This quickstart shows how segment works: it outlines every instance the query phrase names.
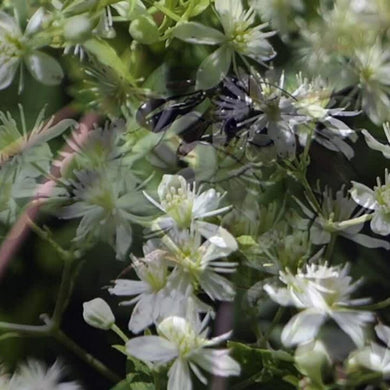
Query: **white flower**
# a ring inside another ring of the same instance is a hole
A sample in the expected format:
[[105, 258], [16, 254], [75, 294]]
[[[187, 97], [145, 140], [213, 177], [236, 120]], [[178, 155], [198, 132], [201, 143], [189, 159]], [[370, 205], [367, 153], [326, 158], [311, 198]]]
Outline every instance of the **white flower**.
[[350, 191], [351, 195], [355, 202], [364, 207], [373, 210], [373, 216], [370, 225], [373, 232], [382, 235], [386, 235], [390, 234], [390, 175], [387, 169], [385, 171], [385, 182], [383, 185], [378, 177], [377, 180], [377, 186], [371, 189], [363, 184], [352, 181], [353, 186]]
[[390, 159], [390, 123], [388, 122], [387, 122], [383, 124], [383, 128], [387, 141], [387, 145], [381, 143], [376, 140], [367, 130], [363, 130], [362, 132], [365, 138], [365, 140], [369, 148], [373, 150], [380, 151], [383, 155], [385, 158]]
[[[136, 273], [140, 280], [139, 281], [123, 279], [116, 279], [114, 287], [109, 288], [109, 292], [114, 295], [121, 296], [135, 296], [131, 300], [122, 302], [121, 305], [130, 305], [135, 304], [129, 323], [129, 330], [134, 333], [138, 333], [153, 324], [157, 323], [162, 319], [174, 315], [181, 315], [185, 314], [185, 307], [191, 294], [191, 288], [186, 287], [184, 292], [173, 288], [169, 283], [168, 262], [164, 260], [165, 252], [159, 249], [155, 249], [151, 243], [147, 243], [144, 247], [145, 258], [138, 259], [132, 255], [132, 267]], [[195, 308], [198, 312], [203, 312], [211, 310], [207, 305], [201, 304], [193, 297]]]
[[79, 171], [74, 173], [76, 179], [68, 182], [72, 192], [69, 197], [73, 203], [63, 208], [61, 214], [63, 219], [82, 218], [77, 230], [75, 241], [80, 242], [93, 238], [100, 238], [114, 247], [117, 259], [123, 259], [132, 243], [132, 232], [131, 223], [138, 223], [146, 218], [134, 213], [146, 213], [148, 205], [139, 191], [139, 186], [135, 177], [117, 161], [110, 164], [107, 168], [95, 171]]
[[172, 273], [172, 283], [176, 286], [187, 286], [191, 284], [195, 287], [200, 286], [211, 299], [224, 300], [229, 301], [233, 299], [235, 293], [232, 283], [225, 278], [219, 275], [219, 273], [231, 273], [235, 272], [237, 263], [222, 261], [220, 259], [227, 256], [239, 248], [234, 238], [224, 230], [218, 235], [212, 236], [207, 240], [202, 243], [201, 237], [199, 232], [195, 232], [171, 230], [169, 234], [164, 236], [161, 240], [167, 251], [166, 257], [176, 266]]
[[215, 375], [222, 376], [240, 375], [240, 367], [238, 363], [229, 356], [229, 350], [225, 349], [219, 350], [208, 348], [217, 344], [226, 339], [230, 336], [230, 332], [215, 338], [210, 339], [206, 339], [208, 330], [204, 328], [205, 324], [193, 323], [181, 317], [172, 316], [165, 319], [157, 326], [158, 336], [143, 336], [132, 339], [126, 343], [126, 350], [128, 354], [146, 362], [150, 362], [160, 364], [165, 364], [174, 361], [168, 372], [168, 390], [193, 390], [190, 374], [190, 369], [202, 383], [206, 384], [207, 380], [197, 366]]
[[255, 11], [251, 8], [245, 12], [241, 0], [215, 0], [215, 7], [225, 33], [215, 29], [196, 22], [190, 22], [180, 23], [174, 28], [173, 32], [174, 36], [187, 42], [200, 44], [213, 45], [219, 44], [221, 46], [204, 60], [199, 67], [197, 78], [197, 88], [206, 89], [214, 86], [224, 78], [229, 70], [231, 62], [235, 52], [241, 55], [247, 56], [261, 63], [274, 57], [276, 53], [266, 38], [274, 35], [274, 31], [265, 33], [261, 30], [268, 24], [262, 24], [251, 28], [255, 20]]
[[361, 89], [362, 107], [370, 119], [376, 124], [380, 124], [389, 118], [388, 108], [390, 103], [390, 83], [388, 76], [390, 69], [390, 55], [387, 48], [383, 48], [377, 43], [368, 47], [357, 50], [353, 59], [353, 69], [358, 79], [358, 82]]
[[37, 361], [33, 360], [29, 360], [27, 363], [20, 365], [17, 371], [13, 376], [10, 382], [10, 390], [81, 390], [81, 387], [75, 382], [60, 382], [60, 380], [63, 375], [63, 369], [57, 361], [49, 368]]
[[160, 202], [160, 204], [144, 192], [145, 197], [154, 205], [168, 215], [158, 219], [158, 225], [165, 229], [177, 225], [179, 229], [189, 228], [194, 221], [217, 215], [231, 209], [228, 207], [218, 208], [219, 203], [224, 196], [212, 189], [201, 192], [202, 188], [197, 189], [195, 183], [191, 186], [181, 175], [164, 175], [157, 191]]
[[364, 234], [360, 233], [364, 226], [364, 222], [345, 228], [338, 228], [333, 224], [353, 218], [357, 218], [363, 214], [363, 209], [356, 210], [356, 203], [346, 194], [343, 186], [334, 196], [332, 190], [326, 187], [322, 194], [321, 209], [321, 213], [319, 216], [315, 211], [315, 206], [309, 201], [311, 209], [307, 208], [303, 203], [296, 199], [302, 210], [309, 220], [306, 220], [308, 228], [310, 225], [310, 238], [314, 245], [320, 245], [328, 244], [331, 240], [331, 235], [335, 234], [351, 240], [359, 244], [369, 248], [374, 248], [381, 247], [390, 250], [390, 244], [386, 241], [374, 238]]
[[379, 323], [375, 328], [376, 333], [379, 339], [385, 343], [386, 347], [384, 347], [374, 342], [367, 346], [352, 353], [348, 360], [348, 365], [351, 367], [359, 366], [364, 367], [370, 370], [381, 373], [385, 379], [390, 379], [390, 328]]
[[31, 39], [34, 34], [40, 29], [44, 16], [43, 8], [39, 8], [31, 18], [23, 35], [16, 20], [4, 12], [0, 12], [0, 90], [6, 88], [12, 83], [19, 66], [23, 60], [27, 68], [33, 77], [38, 81], [47, 85], [56, 85], [60, 83], [63, 77], [63, 72], [60, 65], [57, 60], [47, 54], [37, 50], [43, 44], [38, 44]]
[[283, 329], [282, 336], [282, 341], [286, 346], [290, 346], [303, 343], [314, 339], [325, 320], [329, 318], [333, 319], [344, 332], [348, 334], [355, 343], [360, 346], [364, 344], [364, 336], [363, 329], [366, 323], [373, 320], [372, 314], [366, 311], [356, 310], [348, 307], [367, 303], [367, 299], [351, 299], [350, 295], [356, 290], [358, 282], [352, 283], [352, 279], [347, 274], [349, 268], [346, 264], [343, 268], [339, 266], [331, 267], [326, 264], [322, 265], [310, 264], [304, 270], [299, 270], [295, 276], [288, 272], [280, 272], [280, 280], [287, 286], [283, 288], [275, 288], [270, 285], [265, 285], [264, 289], [274, 301], [283, 306], [294, 306], [302, 310], [297, 315], [293, 316]]

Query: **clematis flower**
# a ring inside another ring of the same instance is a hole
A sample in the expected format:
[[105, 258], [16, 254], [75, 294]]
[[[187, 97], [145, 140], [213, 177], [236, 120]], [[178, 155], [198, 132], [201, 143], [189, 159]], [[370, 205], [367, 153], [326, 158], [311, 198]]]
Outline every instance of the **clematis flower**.
[[380, 324], [375, 327], [375, 331], [378, 337], [385, 345], [385, 347], [375, 342], [371, 342], [369, 346], [364, 347], [353, 352], [348, 359], [348, 368], [352, 369], [356, 367], [364, 367], [372, 371], [378, 372], [382, 374], [384, 379], [390, 379], [390, 327]]
[[240, 366], [234, 359], [229, 356], [229, 350], [225, 349], [219, 350], [210, 348], [229, 338], [231, 332], [222, 335], [211, 339], [207, 339], [208, 330], [205, 328], [206, 322], [190, 321], [181, 317], [173, 316], [165, 319], [157, 326], [157, 330], [158, 336], [143, 336], [131, 339], [126, 344], [126, 352], [130, 355], [144, 361], [161, 365], [173, 362], [168, 372], [168, 390], [179, 390], [184, 389], [189, 390], [193, 389], [190, 373], [191, 370], [203, 384], [207, 384], [207, 379], [201, 372], [197, 366], [215, 375], [224, 377], [240, 375]]
[[48, 368], [40, 362], [33, 360], [29, 360], [24, 364], [20, 365], [18, 369], [11, 379], [9, 385], [10, 390], [55, 390], [81, 390], [82, 388], [75, 382], [60, 382], [61, 378], [63, 375], [63, 369], [57, 361], [52, 366]]
[[168, 229], [176, 225], [179, 229], [189, 228], [193, 221], [201, 220], [208, 217], [217, 215], [231, 209], [228, 207], [218, 208], [220, 200], [225, 196], [212, 189], [201, 192], [201, 187], [197, 189], [195, 183], [191, 186], [181, 175], [164, 175], [157, 191], [160, 202], [156, 201], [145, 192], [143, 192], [146, 198], [155, 206], [167, 214], [157, 220], [155, 223], [164, 229]]
[[129, 171], [124, 169], [115, 160], [106, 169], [78, 171], [74, 173], [75, 178], [68, 180], [70, 192], [67, 196], [71, 204], [60, 211], [60, 217], [64, 219], [82, 218], [77, 229], [75, 241], [80, 242], [96, 238], [100, 238], [109, 243], [115, 250], [117, 259], [123, 259], [132, 243], [132, 223], [142, 223], [150, 219], [144, 215], [149, 208], [140, 192], [140, 186], [137, 180]]
[[176, 230], [172, 230], [161, 239], [162, 245], [167, 252], [166, 257], [175, 267], [171, 277], [173, 285], [178, 289], [184, 289], [179, 287], [191, 285], [198, 286], [212, 299], [231, 301], [235, 293], [233, 286], [230, 281], [218, 274], [221, 273], [231, 273], [235, 272], [237, 263], [222, 261], [220, 259], [227, 256], [233, 252], [238, 248], [236, 241], [229, 233], [226, 237], [223, 231], [220, 236], [213, 236], [202, 243], [201, 236], [197, 231], [190, 232], [186, 230], [180, 231]]
[[304, 343], [314, 339], [323, 323], [328, 319], [333, 319], [343, 331], [349, 335], [356, 345], [360, 346], [364, 345], [364, 325], [373, 320], [373, 316], [370, 312], [354, 309], [353, 306], [367, 303], [369, 299], [351, 299], [350, 295], [357, 289], [358, 282], [352, 283], [352, 279], [348, 275], [349, 265], [329, 267], [326, 263], [322, 265], [310, 264], [303, 270], [298, 270], [297, 274], [293, 275], [288, 271], [280, 271], [280, 280], [287, 286], [283, 288], [276, 288], [268, 284], [263, 287], [272, 300], [283, 306], [294, 306], [302, 310], [291, 318], [284, 328], [281, 335], [282, 341], [286, 346], [291, 346]]
[[364, 207], [373, 211], [372, 218], [370, 225], [373, 232], [382, 235], [386, 235], [390, 234], [390, 174], [386, 168], [385, 173], [385, 181], [382, 185], [380, 178], [377, 178], [377, 185], [372, 189], [360, 183], [352, 181], [353, 186], [351, 190], [350, 189], [351, 196], [356, 203]]
[[192, 289], [187, 286], [183, 292], [174, 288], [170, 283], [168, 266], [168, 262], [164, 259], [165, 255], [164, 251], [159, 249], [155, 249], [154, 245], [149, 241], [144, 247], [145, 258], [139, 258], [132, 256], [132, 267], [140, 280], [118, 279], [114, 281], [114, 286], [108, 289], [110, 293], [117, 296], [135, 296], [131, 300], [121, 302], [121, 305], [130, 305], [135, 304], [128, 326], [130, 331], [134, 333], [138, 333], [153, 324], [156, 324], [164, 318], [174, 315], [184, 315], [188, 299], [192, 299], [194, 303], [194, 309], [198, 312], [212, 312], [211, 307], [198, 301], [195, 296], [192, 296]]
[[268, 25], [267, 23], [251, 27], [254, 23], [255, 19], [255, 11], [251, 8], [245, 12], [241, 0], [215, 0], [215, 8], [225, 33], [223, 33], [218, 30], [196, 22], [187, 22], [178, 24], [173, 31], [173, 35], [177, 38], [190, 43], [212, 45], [220, 45], [220, 47], [206, 58], [199, 67], [197, 78], [197, 88], [201, 89], [205, 89], [213, 87], [225, 77], [229, 70], [232, 59], [236, 52], [239, 55], [247, 56], [258, 62], [262, 63], [273, 58], [276, 54], [273, 48], [266, 39], [275, 33], [261, 31]]
[[390, 82], [387, 76], [390, 70], [390, 56], [387, 48], [384, 48], [378, 43], [365, 48], [356, 50], [352, 63], [353, 70], [359, 86], [361, 90], [362, 107], [365, 112], [372, 122], [378, 125], [389, 119], [388, 109], [390, 102]]
[[332, 191], [326, 187], [322, 194], [321, 211], [319, 216], [315, 211], [315, 206], [309, 201], [311, 208], [306, 207], [302, 202], [296, 200], [307, 218], [307, 227], [310, 227], [310, 238], [314, 245], [324, 245], [330, 242], [332, 233], [334, 233], [369, 248], [375, 248], [380, 247], [389, 250], [390, 244], [386, 241], [374, 238], [364, 234], [360, 233], [364, 226], [364, 222], [350, 227], [337, 229], [333, 224], [361, 216], [365, 211], [361, 208], [357, 209], [356, 204], [345, 191], [344, 186], [336, 192], [334, 196]]
[[0, 12], [0, 90], [6, 88], [11, 84], [20, 65], [24, 62], [28, 70], [36, 80], [46, 85], [56, 85], [60, 83], [63, 77], [63, 71], [56, 59], [38, 49], [46, 44], [46, 41], [37, 39], [33, 39], [34, 34], [40, 29], [44, 18], [44, 13], [43, 8], [39, 8], [31, 18], [23, 35], [16, 20], [4, 12]]

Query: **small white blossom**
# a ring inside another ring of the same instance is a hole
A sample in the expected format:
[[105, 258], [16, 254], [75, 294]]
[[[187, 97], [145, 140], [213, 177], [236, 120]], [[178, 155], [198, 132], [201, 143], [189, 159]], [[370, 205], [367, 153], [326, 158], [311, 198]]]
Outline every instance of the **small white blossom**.
[[348, 360], [348, 366], [352, 368], [357, 366], [366, 368], [373, 371], [381, 373], [385, 379], [390, 379], [390, 328], [379, 323], [375, 328], [376, 333], [378, 337], [387, 346], [385, 347], [372, 341], [370, 345], [360, 349], [352, 353]]
[[175, 267], [172, 273], [172, 283], [177, 286], [183, 285], [187, 286], [191, 284], [195, 287], [200, 286], [211, 299], [224, 300], [229, 301], [233, 299], [235, 292], [232, 283], [228, 280], [220, 275], [220, 273], [234, 273], [237, 265], [237, 263], [219, 260], [237, 250], [238, 246], [234, 238], [224, 230], [220, 235], [212, 236], [202, 243], [201, 237], [199, 233], [195, 232], [172, 230], [168, 235], [164, 236], [161, 240], [167, 251], [166, 259], [167, 257]]
[[160, 364], [164, 364], [174, 361], [168, 372], [168, 390], [192, 390], [193, 387], [191, 379], [190, 372], [191, 370], [202, 383], [207, 384], [207, 380], [197, 366], [215, 375], [225, 377], [240, 374], [240, 366], [234, 359], [229, 356], [229, 349], [218, 350], [209, 348], [228, 338], [231, 332], [222, 335], [211, 339], [207, 339], [207, 335], [208, 331], [205, 327], [205, 323], [193, 322], [177, 316], [165, 318], [157, 327], [158, 336], [143, 336], [132, 339], [126, 343], [126, 350], [128, 354], [146, 362]]
[[335, 234], [351, 240], [359, 244], [369, 248], [374, 248], [381, 247], [390, 250], [390, 244], [383, 240], [377, 239], [361, 233], [364, 226], [364, 222], [344, 228], [338, 228], [333, 224], [361, 216], [364, 212], [362, 208], [357, 209], [356, 204], [345, 191], [344, 186], [336, 192], [334, 197], [332, 190], [326, 187], [322, 194], [321, 209], [321, 214], [318, 216], [314, 205], [309, 201], [311, 208], [306, 207], [302, 202], [296, 200], [308, 220], [306, 220], [307, 228], [310, 226], [310, 238], [314, 245], [320, 245], [328, 244], [331, 240], [331, 235]]
[[[108, 289], [110, 293], [117, 296], [135, 296], [131, 300], [122, 302], [121, 305], [130, 305], [135, 304], [128, 326], [130, 331], [137, 333], [169, 316], [176, 315], [184, 315], [187, 302], [191, 294], [191, 289], [188, 285], [183, 292], [174, 288], [169, 284], [169, 276], [168, 263], [164, 258], [166, 254], [163, 250], [155, 249], [151, 243], [147, 243], [144, 247], [145, 258], [139, 258], [132, 256], [132, 267], [136, 273], [140, 280], [117, 279], [114, 286]], [[208, 306], [197, 301], [196, 297], [192, 297], [195, 305], [195, 309], [199, 312], [212, 311]]]
[[364, 207], [373, 211], [372, 218], [370, 225], [373, 232], [382, 235], [386, 235], [390, 234], [390, 174], [386, 168], [385, 173], [385, 181], [383, 185], [378, 177], [377, 180], [377, 185], [372, 189], [363, 184], [352, 181], [353, 186], [350, 192], [352, 197], [355, 202]]
[[31, 75], [38, 81], [46, 85], [56, 85], [60, 83], [63, 77], [63, 72], [61, 67], [57, 60], [44, 52], [36, 50], [44, 45], [34, 42], [32, 37], [41, 27], [44, 17], [44, 13], [43, 8], [39, 8], [29, 21], [23, 34], [16, 20], [4, 12], [0, 12], [0, 90], [8, 87], [12, 82], [20, 65], [24, 62]]
[[52, 366], [48, 368], [40, 362], [33, 360], [29, 360], [27, 363], [20, 365], [10, 382], [10, 390], [81, 390], [81, 387], [75, 382], [60, 382], [61, 378], [63, 375], [63, 369], [57, 361]]
[[200, 44], [213, 45], [219, 44], [221, 46], [206, 58], [199, 67], [197, 78], [197, 87], [205, 89], [212, 87], [222, 80], [228, 73], [233, 56], [237, 53], [251, 58], [256, 61], [261, 63], [274, 57], [276, 53], [266, 38], [274, 35], [274, 32], [263, 32], [262, 30], [267, 27], [267, 23], [252, 27], [255, 21], [255, 11], [251, 8], [245, 11], [241, 0], [215, 0], [215, 8], [225, 33], [215, 29], [196, 22], [187, 22], [178, 24], [173, 31], [174, 36], [187, 42]]
[[280, 280], [287, 286], [283, 288], [276, 288], [270, 285], [265, 285], [264, 289], [274, 301], [283, 306], [294, 306], [302, 310], [291, 318], [284, 328], [282, 334], [282, 342], [287, 346], [301, 344], [314, 339], [325, 320], [329, 318], [334, 320], [343, 331], [349, 335], [356, 345], [361, 346], [364, 342], [364, 334], [363, 330], [366, 323], [373, 320], [373, 316], [370, 312], [353, 309], [353, 306], [367, 303], [367, 299], [351, 299], [350, 295], [356, 290], [358, 282], [352, 283], [352, 279], [348, 274], [349, 265], [331, 267], [326, 264], [322, 265], [311, 264], [306, 266], [306, 270], [298, 270], [297, 274], [293, 275], [289, 272], [280, 272]]
[[144, 192], [145, 197], [155, 206], [167, 215], [158, 219], [157, 224], [165, 229], [172, 227], [176, 225], [179, 229], [189, 228], [193, 221], [201, 220], [208, 217], [217, 215], [231, 209], [228, 207], [218, 208], [220, 202], [224, 195], [221, 194], [212, 189], [207, 190], [203, 192], [201, 186], [197, 189], [195, 183], [192, 185], [185, 180], [185, 178], [179, 175], [164, 175], [157, 191], [160, 202], [156, 201], [146, 193]]

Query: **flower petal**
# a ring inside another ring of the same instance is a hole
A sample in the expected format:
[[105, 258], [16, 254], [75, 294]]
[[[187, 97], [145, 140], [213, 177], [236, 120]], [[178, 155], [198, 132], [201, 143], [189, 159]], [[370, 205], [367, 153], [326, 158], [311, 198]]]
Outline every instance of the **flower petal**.
[[284, 345], [288, 346], [292, 346], [297, 344], [301, 344], [310, 340], [314, 339], [318, 332], [320, 327], [326, 319], [326, 315], [324, 313], [313, 308], [311, 308], [303, 311], [292, 317], [288, 323], [287, 323], [282, 332], [281, 339]]
[[215, 86], [225, 77], [229, 70], [233, 53], [231, 49], [227, 45], [223, 45], [203, 60], [199, 67], [197, 74], [196, 87], [198, 89], [207, 89], [211, 88]]
[[158, 336], [141, 336], [129, 340], [126, 344], [126, 352], [130, 355], [135, 357], [141, 360], [149, 362], [155, 362], [164, 363], [169, 361], [173, 359], [178, 356], [178, 352], [177, 348], [174, 344], [169, 341]]
[[382, 213], [378, 210], [374, 215], [372, 220], [371, 221], [370, 226], [373, 232], [384, 236], [390, 234], [390, 215], [388, 214]]
[[213, 28], [208, 27], [202, 24], [195, 22], [187, 22], [185, 23], [181, 23], [176, 26], [173, 31], [173, 35], [177, 38], [189, 43], [202, 44], [212, 45], [217, 44], [222, 42], [226, 39], [223, 33]]
[[56, 85], [60, 84], [64, 75], [61, 67], [57, 60], [50, 56], [45, 53], [39, 51], [35, 51], [25, 57], [25, 63], [29, 71], [35, 79], [43, 84], [50, 86]]
[[375, 195], [373, 190], [363, 184], [356, 182], [352, 181], [352, 185], [353, 185], [352, 189], [350, 191], [351, 196], [356, 203], [364, 207], [369, 209], [374, 210], [377, 208], [377, 203], [375, 199]]
[[181, 359], [177, 359], [169, 370], [168, 373], [168, 378], [169, 376], [167, 390], [181, 390], [185, 389], [188, 390], [192, 390], [192, 385], [189, 368], [187, 362]]
[[239, 375], [241, 370], [239, 365], [233, 358], [229, 356], [229, 349], [217, 350], [207, 349], [203, 349], [198, 352], [192, 355], [191, 356], [191, 360], [197, 363], [200, 367], [209, 372], [215, 375], [224, 377], [231, 376], [235, 376]]

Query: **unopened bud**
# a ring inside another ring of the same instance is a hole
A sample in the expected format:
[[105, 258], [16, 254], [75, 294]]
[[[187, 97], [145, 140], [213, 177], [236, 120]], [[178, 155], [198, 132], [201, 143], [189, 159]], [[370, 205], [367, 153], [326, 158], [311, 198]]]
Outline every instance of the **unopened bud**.
[[83, 317], [85, 321], [91, 326], [100, 329], [106, 330], [110, 329], [115, 322], [115, 318], [109, 306], [102, 298], [96, 298], [83, 304]]

